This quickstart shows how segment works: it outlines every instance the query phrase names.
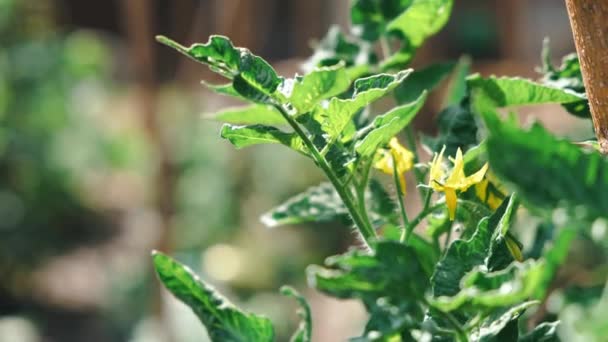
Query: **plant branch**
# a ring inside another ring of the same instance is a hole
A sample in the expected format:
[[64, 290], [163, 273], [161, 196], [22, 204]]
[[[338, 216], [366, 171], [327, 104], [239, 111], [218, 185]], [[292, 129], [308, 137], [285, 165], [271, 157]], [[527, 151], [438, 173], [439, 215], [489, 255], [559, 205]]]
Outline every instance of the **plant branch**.
[[366, 244], [371, 248], [370, 241], [376, 237], [375, 232], [370, 223], [362, 216], [354, 202], [351, 191], [343, 185], [335, 174], [324, 156], [319, 151], [299, 125], [285, 110], [282, 106], [274, 103], [274, 106], [281, 114], [302, 140], [305, 145], [310, 152], [315, 161], [327, 176], [344, 203], [361, 235]]

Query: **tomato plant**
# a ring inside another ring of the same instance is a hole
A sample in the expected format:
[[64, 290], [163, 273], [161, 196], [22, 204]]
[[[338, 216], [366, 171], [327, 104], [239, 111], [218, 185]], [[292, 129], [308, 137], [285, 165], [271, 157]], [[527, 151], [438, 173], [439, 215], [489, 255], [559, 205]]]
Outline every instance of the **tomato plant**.
[[[208, 85], [213, 91], [249, 102], [247, 106], [218, 113], [217, 118], [225, 122], [220, 134], [238, 149], [260, 144], [281, 144], [309, 159], [325, 173], [328, 182], [318, 185], [262, 215], [262, 222], [269, 226], [343, 219], [351, 221], [361, 241], [347, 253], [328, 258], [325, 265], [308, 267], [309, 286], [331, 296], [361, 300], [370, 317], [357, 341], [548, 341], [557, 340], [561, 314], [529, 316], [558, 289], [568, 289], [570, 284], [556, 284], [555, 280], [574, 242], [599, 247], [601, 260], [605, 259], [608, 204], [608, 164], [593, 141], [576, 143], [554, 136], [537, 123], [524, 130], [513, 117], [503, 119], [498, 109], [555, 102], [581, 118], [591, 115], [576, 55], [566, 57], [560, 67], [552, 66], [546, 47], [542, 79], [536, 81], [515, 77], [485, 77], [470, 73], [469, 59], [432, 65], [416, 70], [406, 68], [420, 46], [447, 23], [453, 4], [452, 0], [410, 1], [355, 0], [351, 8], [352, 31], [345, 33], [332, 27], [305, 66], [305, 73], [289, 78], [278, 75], [271, 65], [245, 48], [235, 47], [227, 37], [212, 35], [207, 43], [185, 47], [163, 36], [157, 39], [226, 78], [226, 84]], [[236, 308], [182, 264], [157, 251], [152, 255], [159, 278], [169, 291], [193, 309], [207, 329], [213, 341], [273, 341], [273, 325], [267, 318]], [[438, 122], [438, 135], [416, 139], [410, 124], [425, 103], [429, 93], [450, 76], [451, 81]], [[292, 341], [311, 341], [311, 324], [309, 305], [293, 288], [285, 287], [282, 292], [297, 299], [302, 307], [302, 324], [293, 336]], [[598, 296], [584, 309], [588, 336], [601, 336], [602, 299]], [[606, 279], [605, 262], [592, 266], [588, 287], [601, 287]], [[415, 217], [408, 217], [403, 201], [418, 195], [424, 205]], [[391, 95], [395, 106], [379, 114], [375, 102]], [[417, 145], [422, 144], [432, 153], [431, 163], [423, 163]], [[537, 234], [525, 247], [517, 234], [522, 231], [533, 231]], [[406, 172], [413, 172], [417, 184], [406, 184]]]

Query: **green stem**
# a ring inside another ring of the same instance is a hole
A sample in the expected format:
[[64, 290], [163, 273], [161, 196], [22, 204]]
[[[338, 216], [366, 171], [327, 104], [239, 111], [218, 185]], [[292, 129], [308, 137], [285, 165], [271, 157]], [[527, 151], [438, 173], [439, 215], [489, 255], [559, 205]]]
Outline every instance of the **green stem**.
[[[411, 236], [411, 232], [416, 228], [421, 221], [427, 217], [427, 216], [443, 206], [443, 204], [438, 204], [431, 207], [428, 207], [419, 213], [409, 224], [406, 229], [408, 233], [407, 237]], [[406, 244], [408, 242], [407, 238], [406, 240]]]
[[375, 232], [370, 223], [363, 218], [357, 208], [352, 197], [350, 190], [343, 186], [339, 179], [335, 174], [326, 159], [319, 151], [299, 125], [285, 110], [282, 106], [275, 104], [274, 106], [281, 114], [302, 140], [304, 144], [310, 152], [315, 161], [324, 172], [340, 196], [351, 216], [363, 239], [369, 247], [372, 239], [376, 237]]
[[[414, 155], [414, 165], [418, 164], [420, 160], [417, 148], [416, 139], [414, 135], [413, 128], [409, 124], [406, 130], [406, 135], [408, 146]], [[424, 179], [425, 175], [418, 169], [414, 166], [414, 173], [418, 184], [424, 184]], [[425, 192], [423, 188], [418, 188], [419, 193], [421, 199], [425, 198]], [[428, 188], [427, 193], [433, 192], [432, 190]]]
[[359, 205], [359, 211], [363, 217], [364, 220], [368, 223], [370, 223], [370, 220], [368, 216], [366, 205], [365, 197], [365, 193], [369, 181], [369, 177], [371, 169], [373, 163], [373, 159], [371, 157], [369, 161], [365, 166], [364, 164], [364, 168], [361, 181], [359, 184], [356, 184], [356, 192]]
[[448, 229], [446, 239], [444, 243], [444, 250], [443, 254], [445, 255], [447, 252], [451, 238], [453, 227], [453, 222], [455, 221], [450, 220], [450, 224]]
[[402, 233], [400, 237], [400, 242], [408, 241], [410, 233], [407, 228], [409, 225], [409, 220], [405, 208], [403, 200], [403, 195], [402, 186], [401, 182], [399, 178], [399, 174], [396, 165], [397, 165], [397, 161], [394, 154], [391, 154], [392, 159], [393, 173], [393, 179], [396, 187], [397, 199], [399, 205], [401, 216], [403, 223], [403, 228]]

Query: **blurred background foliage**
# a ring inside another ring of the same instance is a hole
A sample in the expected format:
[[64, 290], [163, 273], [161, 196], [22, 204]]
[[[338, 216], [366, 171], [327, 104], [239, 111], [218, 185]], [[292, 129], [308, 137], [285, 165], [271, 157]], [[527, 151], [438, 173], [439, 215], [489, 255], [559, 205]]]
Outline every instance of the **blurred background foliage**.
[[[192, 313], [161, 291], [151, 274], [149, 251], [156, 248], [175, 255], [245, 308], [268, 315], [275, 322], [279, 340], [284, 340], [297, 323], [292, 302], [278, 295], [277, 288], [287, 282], [301, 288], [312, 304], [315, 321], [314, 341], [335, 341], [354, 335], [363, 320], [363, 310], [354, 303], [336, 305], [336, 301], [304, 289], [304, 267], [346, 249], [354, 240], [349, 228], [334, 223], [267, 230], [258, 221], [261, 213], [321, 180], [321, 175], [305, 159], [273, 146], [239, 152], [218, 138], [218, 123], [202, 118], [209, 112], [235, 104], [206, 92], [197, 83], [202, 79], [213, 81], [207, 70], [153, 43], [154, 34], [162, 33], [184, 42], [205, 41], [209, 34], [222, 33], [275, 63], [280, 74], [292, 75], [311, 52], [310, 43], [321, 38], [331, 24], [348, 25], [349, 1], [216, 0], [83, 2], [76, 0], [0, 0], [0, 275], [0, 341], [199, 341], [204, 332]], [[478, 72], [537, 77], [542, 37], [550, 36], [555, 57], [573, 50], [567, 16], [561, 0], [507, 1], [470, 0], [457, 2], [449, 26], [420, 50], [413, 66], [470, 55]], [[607, 305], [581, 305], [588, 297], [591, 304], [602, 295], [600, 285], [596, 292], [569, 290], [547, 304], [546, 310], [555, 312], [568, 305], [567, 318], [580, 322], [581, 331], [563, 332], [574, 339], [580, 337], [590, 310], [606, 310]], [[548, 107], [532, 113], [554, 131], [583, 138], [592, 136], [587, 121], [551, 115], [560, 107]], [[433, 120], [442, 104], [431, 100], [415, 124], [419, 131], [431, 134], [436, 128]], [[525, 232], [532, 256], [536, 240], [551, 233], [551, 226]], [[409, 209], [415, 210], [419, 203], [412, 202]], [[583, 242], [579, 250], [589, 252]]]

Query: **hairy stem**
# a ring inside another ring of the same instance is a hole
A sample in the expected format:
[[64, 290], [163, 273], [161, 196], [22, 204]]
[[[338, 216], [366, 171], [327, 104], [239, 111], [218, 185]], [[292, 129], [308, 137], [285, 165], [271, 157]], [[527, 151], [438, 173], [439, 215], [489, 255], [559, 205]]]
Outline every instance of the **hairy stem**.
[[352, 197], [351, 191], [343, 185], [333, 171], [327, 160], [319, 151], [299, 125], [285, 110], [282, 106], [274, 104], [274, 106], [281, 114], [302, 140], [305, 145], [310, 152], [313, 158], [329, 179], [332, 184], [345, 205], [358, 230], [366, 244], [370, 247], [370, 243], [376, 236], [375, 232], [368, 220], [366, 220], [359, 211]]

